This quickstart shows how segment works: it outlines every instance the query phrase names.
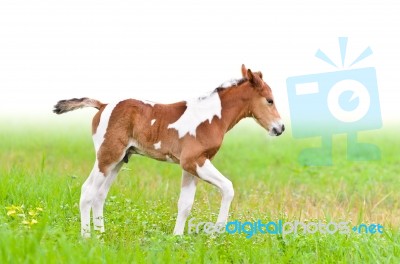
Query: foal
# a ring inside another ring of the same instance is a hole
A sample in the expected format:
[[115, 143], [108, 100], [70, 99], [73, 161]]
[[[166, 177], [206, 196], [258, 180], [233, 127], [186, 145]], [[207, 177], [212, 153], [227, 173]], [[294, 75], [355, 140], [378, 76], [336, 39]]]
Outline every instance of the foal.
[[90, 237], [90, 211], [93, 211], [94, 229], [104, 233], [103, 209], [106, 196], [122, 165], [133, 154], [143, 155], [158, 160], [179, 164], [183, 170], [181, 191], [178, 203], [178, 213], [174, 233], [178, 235], [183, 234], [185, 224], [193, 203], [198, 180], [201, 179], [219, 188], [222, 194], [222, 200], [217, 223], [226, 223], [230, 205], [234, 195], [233, 183], [222, 175], [213, 165], [211, 161], [216, 154], [220, 147], [225, 133], [243, 118], [252, 117], [273, 136], [279, 136], [285, 129], [275, 106], [271, 89], [263, 80], [261, 72], [253, 72], [242, 64], [242, 72], [243, 78], [225, 83], [216, 89], [206, 97], [170, 104], [160, 104], [130, 99], [114, 103], [105, 104], [93, 99], [84, 98], [59, 101], [55, 106], [54, 112], [60, 114], [84, 107], [94, 107], [99, 110], [94, 117], [92, 123], [93, 140], [96, 153], [96, 160], [93, 168], [88, 178], [82, 186], [80, 202], [81, 222], [81, 233], [83, 237]]

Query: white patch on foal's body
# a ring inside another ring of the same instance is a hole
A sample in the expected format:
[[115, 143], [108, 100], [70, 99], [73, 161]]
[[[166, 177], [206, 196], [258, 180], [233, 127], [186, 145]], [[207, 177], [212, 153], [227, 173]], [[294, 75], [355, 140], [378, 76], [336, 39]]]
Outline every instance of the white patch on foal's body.
[[152, 119], [151, 122], [151, 126], [155, 123], [156, 119]]
[[196, 136], [196, 130], [198, 126], [202, 123], [207, 120], [208, 120], [210, 124], [214, 116], [221, 118], [221, 113], [222, 109], [221, 102], [218, 92], [213, 92], [212, 94], [204, 98], [199, 98], [192, 100], [187, 101], [186, 104], [187, 108], [180, 118], [174, 123], [168, 125], [168, 128], [175, 128], [178, 132], [179, 138], [184, 137], [187, 133], [190, 135]]
[[161, 147], [161, 141], [160, 141], [156, 143], [155, 142], [154, 147], [156, 149], [160, 149]]
[[108, 126], [109, 120], [113, 110], [119, 102], [114, 102], [116, 103], [109, 103], [105, 108], [101, 114], [100, 121], [96, 130], [96, 133], [93, 135], [93, 139], [96, 151], [96, 155], [104, 140], [104, 137], [106, 133]]

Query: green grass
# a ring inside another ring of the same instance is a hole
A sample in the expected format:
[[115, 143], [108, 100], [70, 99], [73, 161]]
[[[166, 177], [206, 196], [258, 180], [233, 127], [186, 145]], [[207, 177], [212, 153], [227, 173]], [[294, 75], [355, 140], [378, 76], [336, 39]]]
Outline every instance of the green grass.
[[[236, 193], [231, 209], [230, 220], [251, 221], [301, 220], [308, 221], [350, 221], [354, 224], [365, 223], [381, 223], [385, 229], [384, 234], [320, 234], [256, 235], [249, 239], [243, 234], [224, 234], [211, 236], [203, 233], [176, 237], [171, 235], [174, 227], [180, 183], [180, 170], [178, 166], [154, 161], [143, 157], [134, 157], [124, 167], [110, 191], [105, 208], [106, 233], [86, 240], [80, 238], [79, 207], [80, 187], [90, 171], [94, 161], [94, 154], [88, 123], [80, 126], [61, 122], [51, 125], [44, 123], [24, 126], [1, 122], [0, 135], [0, 263], [209, 263], [266, 263], [270, 262], [295, 263], [398, 263], [400, 259], [400, 208], [399, 153], [400, 141], [396, 130], [387, 129], [362, 134], [361, 139], [378, 145], [382, 153], [382, 160], [365, 162], [348, 162], [345, 157], [346, 149], [345, 136], [335, 136], [334, 141], [334, 165], [325, 167], [304, 167], [297, 162], [297, 154], [305, 147], [319, 144], [317, 139], [294, 140], [289, 132], [278, 138], [269, 138], [261, 128], [243, 126], [233, 130], [226, 137], [222, 148], [214, 161], [217, 168], [233, 181]], [[195, 203], [190, 217], [195, 217], [197, 221], [215, 221], [219, 209], [220, 195], [217, 189], [204, 182], [198, 185]], [[12, 205], [17, 207], [15, 214], [7, 215]]]

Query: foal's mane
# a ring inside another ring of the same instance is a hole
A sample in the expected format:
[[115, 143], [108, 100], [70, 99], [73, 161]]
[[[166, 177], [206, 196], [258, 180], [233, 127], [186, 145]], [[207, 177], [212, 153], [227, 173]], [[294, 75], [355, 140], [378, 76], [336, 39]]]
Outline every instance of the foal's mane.
[[200, 101], [208, 98], [214, 94], [224, 90], [227, 90], [231, 88], [236, 87], [248, 80], [247, 78], [241, 78], [239, 79], [232, 79], [223, 83], [219, 86], [210, 92], [205, 95], [201, 96], [200, 96], [196, 99], [200, 100]]
[[[212, 91], [211, 93], [205, 96], [198, 97], [199, 100], [203, 100], [207, 98], [215, 93], [226, 90], [231, 88], [236, 87], [242, 84], [247, 81], [248, 81], [248, 78], [244, 77], [237, 79], [232, 79], [227, 81], [223, 83]], [[255, 74], [259, 76], [262, 80], [262, 73], [260, 72], [253, 72], [253, 74]]]
[[246, 78], [242, 78], [238, 79], [233, 79], [225, 82], [221, 84], [221, 85], [214, 89], [213, 93], [215, 92], [219, 92], [223, 90], [224, 90], [237, 86], [241, 85], [243, 83], [249, 79]]

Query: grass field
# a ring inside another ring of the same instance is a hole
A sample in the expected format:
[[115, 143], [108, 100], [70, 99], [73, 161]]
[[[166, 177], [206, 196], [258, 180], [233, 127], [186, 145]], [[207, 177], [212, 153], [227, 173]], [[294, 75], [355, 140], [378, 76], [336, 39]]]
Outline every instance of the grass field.
[[[172, 236], [180, 187], [180, 170], [178, 166], [154, 161], [143, 157], [134, 157], [125, 165], [111, 189], [105, 205], [106, 234], [85, 240], [80, 238], [79, 210], [78, 205], [81, 185], [90, 171], [94, 161], [89, 121], [76, 124], [59, 122], [51, 125], [18, 125], [2, 122], [0, 133], [0, 263], [205, 263], [375, 263], [400, 263], [400, 202], [399, 159], [400, 141], [395, 129], [380, 130], [362, 134], [361, 139], [378, 145], [383, 153], [380, 161], [360, 162], [348, 162], [345, 157], [345, 136], [335, 136], [334, 141], [334, 165], [325, 167], [304, 167], [297, 162], [297, 156], [302, 148], [318, 144], [317, 140], [294, 140], [289, 132], [278, 138], [269, 138], [261, 128], [250, 127], [246, 124], [230, 132], [214, 162], [217, 168], [233, 181], [235, 196], [231, 209], [230, 220], [251, 221], [301, 220], [306, 221], [349, 221], [353, 224], [368, 223], [378, 223], [384, 226], [384, 234], [291, 234], [285, 235], [257, 234], [248, 239], [244, 234], [186, 234], [181, 237]], [[217, 189], [205, 183], [199, 183], [195, 203], [190, 218], [195, 217], [197, 221], [215, 221], [219, 209], [220, 195]]]

